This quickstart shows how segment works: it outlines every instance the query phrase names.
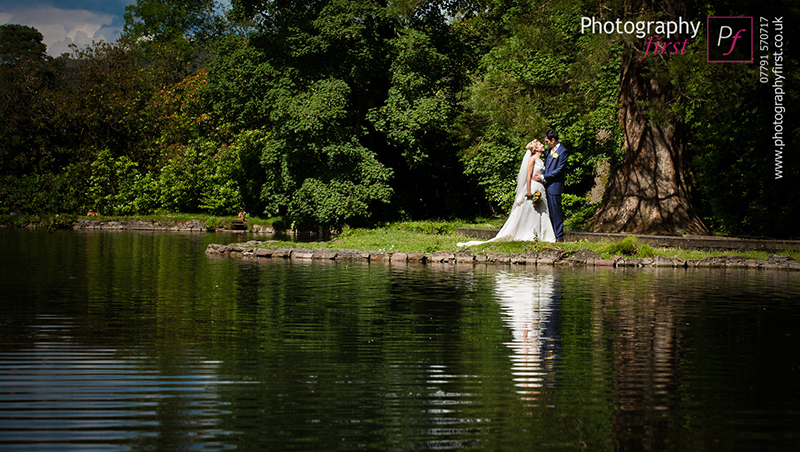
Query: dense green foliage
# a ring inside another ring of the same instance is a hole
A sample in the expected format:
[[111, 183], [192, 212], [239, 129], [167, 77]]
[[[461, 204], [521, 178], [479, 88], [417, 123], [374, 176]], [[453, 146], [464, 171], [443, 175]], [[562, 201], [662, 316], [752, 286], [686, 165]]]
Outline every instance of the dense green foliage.
[[39, 31], [32, 27], [15, 24], [5, 24], [0, 26], [0, 64], [14, 66], [28, 64], [29, 61], [40, 62], [46, 60], [46, 46], [43, 42], [43, 36]]
[[499, 43], [483, 55], [476, 79], [470, 88], [470, 117], [469, 128], [473, 136], [466, 154], [471, 175], [478, 179], [478, 183], [487, 186], [487, 194], [506, 208], [510, 207], [517, 168], [511, 162], [518, 162], [527, 142], [535, 138], [541, 140], [544, 131], [554, 127], [572, 152], [568, 183], [572, 193], [583, 196], [591, 187], [595, 164], [599, 161], [618, 158], [622, 143], [618, 125], [616, 100], [618, 95], [621, 45], [580, 34], [580, 17], [591, 11], [591, 5], [563, 1], [548, 2], [539, 9], [531, 5], [505, 9], [496, 29]]
[[[407, 0], [233, 1], [228, 12], [211, 0], [138, 1], [127, 8], [124, 37], [114, 43], [99, 43], [56, 58], [46, 57], [39, 32], [29, 27], [5, 25], [0, 30], [0, 111], [5, 121], [0, 129], [0, 214], [21, 213], [144, 215], [160, 211], [232, 215], [241, 210], [260, 216], [282, 216], [296, 226], [319, 227], [373, 224], [377, 221], [504, 215], [508, 208], [525, 144], [553, 127], [571, 151], [565, 206], [569, 228], [580, 228], [598, 207], [588, 199], [598, 163], [619, 164], [624, 144], [619, 122], [619, 88], [623, 54], [631, 38], [580, 33], [581, 18], [621, 9], [619, 2], [478, 0], [472, 2]], [[783, 180], [772, 178], [772, 154], [759, 149], [771, 123], [771, 87], [758, 82], [758, 65], [705, 64], [704, 38], [698, 36], [687, 55], [649, 63], [652, 77], [675, 86], [680, 95], [667, 105], [685, 126], [691, 150], [696, 209], [713, 232], [796, 237], [798, 208], [781, 197], [800, 176], [791, 148], [796, 148], [798, 129], [787, 123]], [[697, 16], [746, 14], [752, 6], [744, 0], [712, 8], [686, 4]], [[788, 101], [796, 98], [797, 61], [789, 52], [784, 60]], [[794, 30], [784, 30], [787, 45], [793, 42]]]

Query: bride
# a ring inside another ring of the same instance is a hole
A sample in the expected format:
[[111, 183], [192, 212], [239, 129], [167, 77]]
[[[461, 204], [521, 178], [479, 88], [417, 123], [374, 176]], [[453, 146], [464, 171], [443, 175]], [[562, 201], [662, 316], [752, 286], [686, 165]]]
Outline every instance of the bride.
[[545, 146], [537, 140], [529, 142], [518, 175], [514, 202], [508, 219], [495, 237], [487, 241], [478, 241], [460, 242], [456, 246], [473, 246], [491, 242], [514, 241], [534, 241], [555, 242], [555, 236], [548, 211], [545, 187], [540, 183], [532, 180], [533, 173], [541, 172], [544, 168], [544, 161], [540, 158]]

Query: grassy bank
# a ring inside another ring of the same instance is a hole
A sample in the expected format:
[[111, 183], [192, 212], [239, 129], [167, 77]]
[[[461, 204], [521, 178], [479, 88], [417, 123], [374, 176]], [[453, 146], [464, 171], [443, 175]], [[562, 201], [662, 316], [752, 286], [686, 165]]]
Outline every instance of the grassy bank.
[[[333, 250], [345, 250], [350, 249], [381, 252], [430, 253], [435, 251], [456, 250], [458, 242], [464, 242], [475, 239], [456, 232], [457, 227], [476, 227], [462, 222], [404, 222], [390, 224], [372, 229], [357, 229], [345, 228], [339, 236], [329, 241], [310, 242], [299, 244], [295, 242], [277, 241], [266, 244], [269, 248], [323, 248]], [[626, 256], [640, 258], [659, 256], [689, 260], [720, 256], [739, 256], [750, 259], [766, 260], [775, 253], [766, 251], [752, 250], [728, 250], [710, 251], [663, 247], [656, 247], [639, 242], [633, 237], [627, 237], [618, 241], [585, 241], [560, 243], [520, 242], [489, 243], [468, 248], [475, 252], [524, 253], [530, 251], [539, 252], [551, 249], [566, 251], [588, 250], [597, 253], [603, 258], [610, 258], [616, 256]], [[800, 261], [800, 250], [796, 249], [777, 253]]]
[[[500, 228], [504, 219], [481, 219], [475, 222], [455, 221], [430, 221], [402, 222], [379, 225], [373, 228], [354, 228], [346, 227], [333, 239], [298, 243], [294, 241], [270, 241], [264, 245], [270, 248], [299, 248], [341, 250], [356, 250], [382, 252], [428, 253], [458, 249], [457, 243], [475, 239], [456, 232], [458, 228]], [[774, 253], [800, 260], [800, 249], [787, 250], [776, 253], [754, 250], [726, 250], [712, 251], [653, 246], [639, 242], [633, 236], [616, 241], [586, 241], [559, 243], [519, 242], [491, 243], [468, 248], [475, 252], [525, 253], [529, 251], [539, 252], [551, 249], [562, 251], [588, 250], [597, 253], [602, 258], [621, 256], [640, 258], [659, 256], [689, 260], [723, 256], [739, 256], [750, 259], [766, 260]], [[225, 229], [238, 217], [232, 216], [226, 217], [192, 214], [163, 214], [136, 217], [106, 216], [89, 217], [88, 219], [108, 221], [142, 220], [157, 221], [184, 221], [199, 220], [205, 223], [208, 230]], [[0, 217], [0, 224], [11, 227], [22, 227], [35, 224], [51, 229], [70, 228], [79, 218], [67, 216], [7, 215]], [[291, 224], [281, 218], [269, 218], [247, 217], [249, 227], [255, 224], [272, 227], [277, 230], [288, 230]]]

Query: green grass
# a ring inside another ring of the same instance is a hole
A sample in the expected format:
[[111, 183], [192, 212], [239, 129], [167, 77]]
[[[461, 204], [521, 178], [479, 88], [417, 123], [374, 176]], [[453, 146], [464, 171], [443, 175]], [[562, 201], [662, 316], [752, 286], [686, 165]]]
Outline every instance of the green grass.
[[402, 223], [374, 229], [359, 229], [345, 228], [339, 236], [331, 241], [303, 243], [300, 245], [294, 242], [273, 242], [270, 247], [286, 247], [325, 248], [333, 250], [343, 250], [348, 249], [381, 252], [430, 253], [435, 251], [456, 249], [456, 242], [467, 240], [464, 235], [455, 233], [455, 227], [447, 228], [437, 233], [430, 233], [420, 229], [418, 224]]
[[[284, 241], [271, 242], [265, 245], [274, 248], [324, 248], [334, 250], [358, 250], [380, 252], [415, 252], [424, 253], [458, 249], [457, 243], [476, 239], [455, 232], [456, 227], [475, 227], [456, 222], [451, 223], [439, 222], [407, 222], [388, 224], [378, 228], [370, 229], [345, 228], [340, 236], [330, 241], [299, 243]], [[727, 256], [739, 256], [751, 259], [767, 260], [774, 253], [755, 250], [740, 251], [734, 250], [707, 251], [655, 246], [639, 242], [635, 237], [627, 237], [618, 241], [584, 241], [559, 243], [527, 242], [509, 242], [491, 243], [470, 247], [473, 252], [525, 253], [529, 251], [540, 252], [547, 250], [569, 251], [586, 250], [595, 252], [602, 258], [621, 256], [640, 258], [659, 256], [683, 259], [700, 259], [704, 257]], [[779, 254], [800, 260], [800, 250], [781, 251]]]
[[469, 228], [484, 229], [500, 229], [506, 221], [506, 218], [500, 217], [496, 217], [492, 218], [476, 218], [473, 222], [469, 223], [465, 223], [459, 227]]

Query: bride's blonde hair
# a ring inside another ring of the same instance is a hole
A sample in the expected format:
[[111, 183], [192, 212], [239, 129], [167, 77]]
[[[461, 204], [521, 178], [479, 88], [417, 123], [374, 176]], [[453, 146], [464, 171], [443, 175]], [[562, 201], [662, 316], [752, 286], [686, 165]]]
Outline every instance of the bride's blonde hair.
[[526, 145], [526, 149], [530, 150], [532, 153], [535, 152], [542, 152], [544, 148], [543, 146], [538, 140], [534, 139]]

